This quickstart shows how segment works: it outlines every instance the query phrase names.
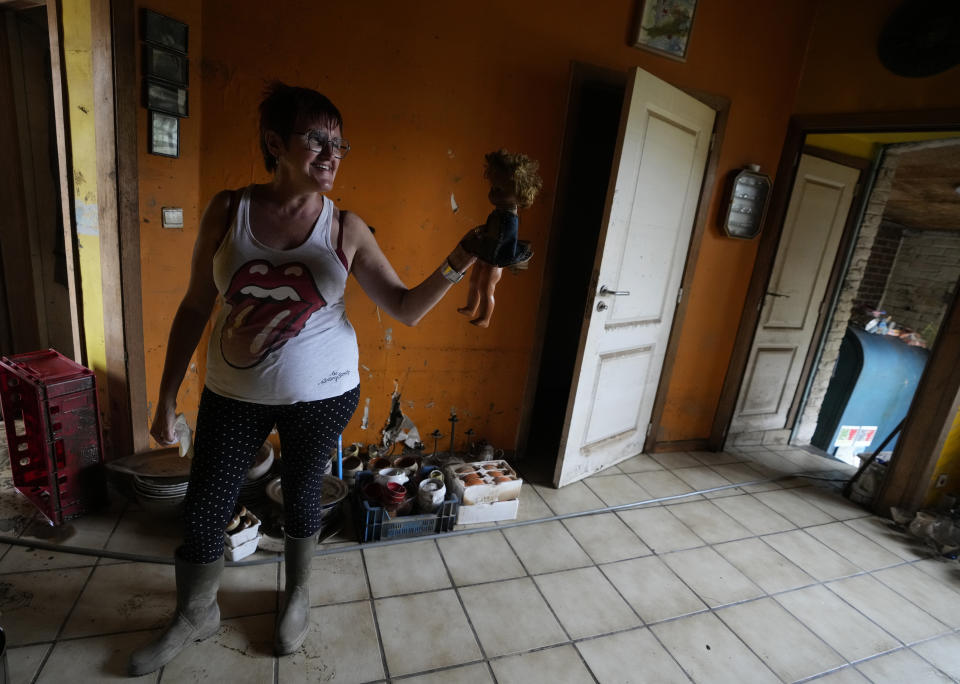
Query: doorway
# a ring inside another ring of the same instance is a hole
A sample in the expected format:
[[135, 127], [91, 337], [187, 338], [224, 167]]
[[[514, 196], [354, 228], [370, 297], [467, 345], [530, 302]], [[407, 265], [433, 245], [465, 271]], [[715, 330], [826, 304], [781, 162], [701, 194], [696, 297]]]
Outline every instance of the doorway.
[[3, 184], [3, 202], [7, 212], [2, 231], [2, 255], [3, 287], [0, 311], [0, 352], [7, 355], [51, 347], [72, 358], [76, 355], [73, 321], [77, 320], [70, 298], [68, 259], [63, 224], [47, 11], [43, 5], [19, 10], [5, 9], [0, 11], [4, 73], [0, 83], [0, 99], [4, 120], [4, 149], [11, 152], [7, 159], [10, 176]]
[[534, 387], [528, 389], [529, 418], [522, 422], [520, 444], [521, 468], [526, 479], [540, 483], [550, 482], [555, 468], [577, 356], [580, 335], [610, 176], [595, 170], [612, 168], [626, 84], [626, 73], [574, 63], [571, 73], [567, 114], [550, 245], [546, 257], [545, 278], [538, 327], [544, 333], [537, 338], [550, 341], [541, 345], [539, 362], [531, 365], [539, 371], [530, 374]]
[[[909, 115], [846, 115], [810, 117], [792, 120], [777, 179], [794, 179], [803, 144], [823, 145], [832, 136], [864, 140], [872, 137], [872, 166], [869, 185], [857, 210], [856, 235], [845, 249], [841, 244], [833, 269], [840, 273], [822, 301], [822, 308], [830, 313], [827, 322], [813, 338], [799, 385], [787, 389], [794, 399], [787, 419], [777, 432], [728, 433], [737, 404], [763, 300], [771, 281], [772, 264], [779, 256], [783, 243], [781, 229], [791, 199], [790, 187], [778, 186], [757, 258], [756, 267], [710, 444], [718, 449], [725, 443], [810, 445], [849, 323], [863, 327], [873, 319], [884, 297], [892, 302], [898, 288], [909, 290], [917, 269], [907, 265], [913, 248], [908, 244], [902, 256], [897, 252], [902, 241], [903, 201], [918, 194], [918, 178], [932, 182], [930, 170], [939, 164], [907, 158], [901, 189], [893, 190], [897, 163], [903, 154], [953, 146], [957, 141], [937, 142], [937, 138], [956, 138], [956, 115], [930, 112], [915, 115], [927, 121], [909, 120]], [[959, 386], [950, 371], [955, 364], [956, 346], [950, 335], [943, 335], [944, 343], [934, 345], [922, 379], [913, 382], [918, 391], [903, 427], [901, 442], [925, 445], [921, 455], [912, 448], [907, 456], [899, 444], [892, 458], [904, 469], [892, 491], [896, 493], [877, 499], [877, 511], [923, 498], [939, 450], [954, 415], [950, 408]], [[949, 266], [937, 272], [939, 292], [936, 312], [930, 315], [950, 329], [956, 325], [956, 274], [948, 274]], [[901, 256], [901, 272], [908, 274], [903, 284], [889, 263], [880, 291], [869, 292], [868, 282], [860, 299], [860, 285], [866, 280], [875, 283], [888, 235], [898, 232], [901, 241], [889, 256]], [[895, 328], [903, 332], [903, 343], [912, 339], [920, 348], [936, 335], [934, 324], [903, 322]], [[887, 435], [873, 425], [854, 425], [853, 443], [875, 447]], [[926, 242], [912, 233], [928, 232], [913, 220], [910, 243]], [[956, 201], [955, 182], [948, 189], [948, 201], [960, 209]], [[943, 397], [923, 391], [934, 382]], [[878, 249], [873, 265], [868, 265], [875, 241]], [[884, 209], [889, 201], [892, 212], [884, 223]], [[863, 428], [877, 428], [869, 439]], [[945, 227], [937, 234], [942, 242]], [[822, 433], [816, 441], [825, 442]], [[836, 412], [836, 405], [825, 410]]]
[[[519, 443], [533, 448], [522, 452], [537, 475], [526, 475], [562, 487], [641, 452], [655, 418], [655, 406], [662, 391], [661, 374], [665, 367], [691, 244], [698, 240], [703, 217], [699, 210], [704, 192], [712, 186], [712, 175], [707, 174], [718, 114], [715, 107], [637, 68], [625, 79], [574, 66], [554, 225], [538, 339], [544, 340], [533, 385], [530, 421], [522, 421]], [[580, 216], [563, 204], [582, 201], [578, 182], [591, 186], [594, 197]], [[592, 146], [601, 125], [609, 132], [593, 151], [605, 166], [587, 164], [590, 153], [580, 156], [583, 146]], [[577, 174], [596, 174], [596, 168], [613, 169], [608, 178], [578, 178]], [[582, 234], [569, 245], [560, 245], [572, 234]], [[561, 337], [569, 347], [553, 350]], [[560, 433], [557, 443], [543, 437]]]

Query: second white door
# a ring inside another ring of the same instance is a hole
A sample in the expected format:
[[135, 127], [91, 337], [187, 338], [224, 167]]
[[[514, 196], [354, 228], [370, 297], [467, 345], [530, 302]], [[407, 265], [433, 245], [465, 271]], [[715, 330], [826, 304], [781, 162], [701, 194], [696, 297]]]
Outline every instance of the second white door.
[[797, 391], [800, 377], [824, 299], [827, 285], [859, 177], [859, 170], [820, 158], [804, 154], [799, 164], [769, 285], [765, 295], [759, 323], [751, 348], [728, 438], [738, 433], [784, 429], [790, 407]]

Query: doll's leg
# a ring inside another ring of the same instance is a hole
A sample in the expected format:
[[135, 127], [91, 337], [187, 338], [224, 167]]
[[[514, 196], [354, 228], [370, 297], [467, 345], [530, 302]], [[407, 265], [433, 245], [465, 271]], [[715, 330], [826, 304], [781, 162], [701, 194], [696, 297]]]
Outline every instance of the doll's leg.
[[488, 327], [494, 309], [495, 303], [494, 293], [498, 282], [502, 275], [502, 268], [483, 264], [483, 268], [484, 277], [481, 283], [481, 299], [478, 317], [470, 322], [480, 327]]
[[481, 267], [484, 263], [478, 261], [474, 267], [470, 275], [468, 296], [467, 302], [464, 307], [457, 308], [459, 313], [472, 317], [476, 315], [478, 307], [480, 303], [481, 287]]

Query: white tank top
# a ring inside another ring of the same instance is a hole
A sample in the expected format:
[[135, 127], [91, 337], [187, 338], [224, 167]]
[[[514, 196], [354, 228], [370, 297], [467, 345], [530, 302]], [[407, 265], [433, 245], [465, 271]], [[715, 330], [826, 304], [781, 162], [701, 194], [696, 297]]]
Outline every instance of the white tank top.
[[249, 222], [250, 187], [244, 190], [236, 210], [235, 217], [213, 259], [214, 281], [223, 301], [208, 347], [206, 387], [223, 396], [255, 403], [277, 405], [335, 397], [359, 385], [357, 340], [355, 333], [346, 316], [343, 295], [349, 270], [342, 252], [331, 243], [331, 225], [334, 213], [333, 202], [324, 196], [322, 210], [306, 240], [298, 247], [281, 251], [265, 246], [254, 237]]

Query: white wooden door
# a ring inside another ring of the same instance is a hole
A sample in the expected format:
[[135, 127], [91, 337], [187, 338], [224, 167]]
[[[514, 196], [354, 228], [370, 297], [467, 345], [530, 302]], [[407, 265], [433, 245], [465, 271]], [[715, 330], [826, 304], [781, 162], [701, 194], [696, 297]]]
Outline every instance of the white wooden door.
[[859, 174], [857, 169], [808, 155], [802, 155], [793, 187], [778, 250], [746, 368], [728, 436], [743, 432], [784, 429], [788, 412], [798, 387], [799, 378], [810, 346], [831, 271], [850, 208]]
[[[554, 481], [555, 486], [563, 486], [641, 452], [657, 390], [699, 198], [715, 117], [714, 110], [687, 94], [638, 68], [628, 83], [617, 146], [591, 284], [595, 294], [588, 301]], [[630, 294], [601, 294], [602, 288]]]

